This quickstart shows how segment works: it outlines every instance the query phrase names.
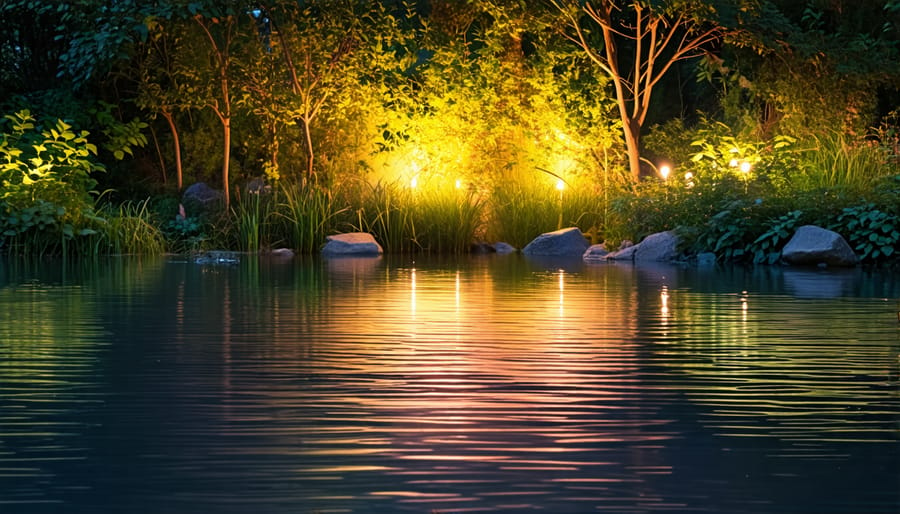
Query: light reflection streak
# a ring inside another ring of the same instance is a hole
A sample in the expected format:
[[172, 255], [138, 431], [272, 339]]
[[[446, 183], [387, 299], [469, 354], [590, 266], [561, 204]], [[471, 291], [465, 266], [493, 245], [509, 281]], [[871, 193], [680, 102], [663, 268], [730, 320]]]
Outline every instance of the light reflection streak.
[[561, 269], [558, 272], [559, 303], [559, 315], [561, 319], [565, 316], [564, 309], [565, 276], [565, 271]]
[[669, 308], [668, 303], [669, 297], [668, 290], [667, 286], [664, 285], [660, 294], [661, 304], [661, 312], [664, 325], [669, 315]]

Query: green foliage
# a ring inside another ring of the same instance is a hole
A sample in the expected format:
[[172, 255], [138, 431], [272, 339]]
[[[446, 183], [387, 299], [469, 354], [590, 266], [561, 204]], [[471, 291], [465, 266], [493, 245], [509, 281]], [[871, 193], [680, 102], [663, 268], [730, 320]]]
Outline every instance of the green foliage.
[[793, 234], [794, 231], [800, 223], [801, 216], [803, 215], [802, 211], [794, 210], [780, 217], [768, 224], [767, 229], [746, 248], [746, 255], [752, 255], [753, 263], [758, 264], [762, 263], [769, 264], [775, 264], [780, 258], [781, 254], [780, 249]]
[[497, 185], [492, 192], [490, 202], [492, 221], [492, 238], [506, 242], [518, 248], [522, 248], [538, 235], [558, 229], [562, 215], [562, 205], [559, 193], [550, 181], [518, 181]]
[[747, 220], [742, 215], [741, 210], [743, 206], [737, 203], [721, 211], [710, 218], [694, 237], [694, 251], [711, 251], [722, 259], [729, 260], [743, 258], [745, 242], [747, 238], [748, 228]]
[[876, 186], [884, 177], [894, 175], [900, 171], [893, 148], [835, 132], [813, 138], [810, 148], [800, 153], [800, 162], [802, 174], [796, 180], [798, 186], [805, 189], [842, 189], [859, 193], [876, 190]]
[[845, 236], [862, 261], [875, 261], [890, 257], [900, 250], [900, 225], [898, 225], [897, 216], [881, 211], [872, 202], [866, 204], [844, 208], [834, 221], [829, 228]]
[[715, 182], [739, 177], [746, 187], [752, 180], [761, 186], [783, 191], [788, 185], [788, 178], [787, 174], [795, 159], [791, 152], [792, 147], [798, 140], [788, 136], [775, 136], [771, 141], [755, 141], [734, 135], [729, 127], [723, 123], [703, 120], [695, 132], [695, 138], [690, 144], [697, 149], [691, 158], [694, 180], [698, 182]]
[[354, 206], [356, 221], [352, 224], [353, 230], [371, 233], [379, 241], [385, 252], [404, 253], [411, 253], [417, 249], [415, 242], [417, 233], [412, 210], [413, 200], [412, 192], [405, 184], [377, 182], [373, 185], [365, 184], [355, 195], [360, 203]]
[[289, 181], [281, 181], [276, 186], [274, 210], [272, 214], [273, 220], [271, 225], [278, 236], [270, 236], [271, 242], [280, 241], [280, 243], [301, 253], [312, 253], [317, 251], [325, 241], [326, 236], [332, 232], [339, 216], [348, 210], [330, 190], [311, 184], [305, 184]]
[[106, 252], [118, 255], [160, 255], [165, 252], [166, 244], [162, 231], [158, 228], [158, 224], [148, 206], [149, 200], [134, 202], [128, 201], [116, 207], [108, 207], [102, 211], [107, 223], [101, 227], [101, 233], [107, 245]]
[[420, 252], [460, 254], [468, 251], [480, 230], [483, 218], [485, 202], [482, 196], [472, 188], [453, 187], [449, 184], [433, 184], [425, 183], [420, 185], [411, 198], [413, 202], [411, 216], [414, 222], [415, 232], [413, 242]]
[[28, 110], [4, 116], [0, 144], [0, 215], [3, 219], [3, 237], [15, 239], [11, 246], [26, 241], [26, 246], [35, 246], [27, 241], [32, 241], [42, 248], [41, 252], [66, 251], [66, 240], [95, 234], [94, 225], [100, 220], [95, 216], [89, 193], [96, 183], [91, 176], [91, 172], [104, 170], [103, 166], [94, 162], [91, 157], [98, 149], [88, 141], [87, 131], [78, 131], [62, 120], [37, 122]]
[[114, 105], [100, 101], [98, 107], [91, 111], [106, 138], [101, 147], [112, 154], [116, 160], [123, 160], [126, 155], [134, 157], [134, 149], [146, 146], [148, 142], [147, 138], [143, 131], [148, 128], [147, 124], [136, 117], [127, 122], [120, 122], [113, 114]]

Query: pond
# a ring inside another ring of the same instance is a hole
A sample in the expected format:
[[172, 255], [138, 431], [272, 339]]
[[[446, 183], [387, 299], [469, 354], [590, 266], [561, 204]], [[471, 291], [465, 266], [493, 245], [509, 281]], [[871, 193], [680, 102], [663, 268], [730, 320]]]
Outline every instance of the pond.
[[900, 277], [889, 272], [747, 268], [703, 269], [530, 260], [518, 255], [453, 258], [245, 260], [236, 266], [202, 266], [175, 258], [106, 261], [78, 266], [10, 261], [0, 264], [0, 512], [181, 513], [420, 513], [521, 512], [897, 513], [900, 509]]

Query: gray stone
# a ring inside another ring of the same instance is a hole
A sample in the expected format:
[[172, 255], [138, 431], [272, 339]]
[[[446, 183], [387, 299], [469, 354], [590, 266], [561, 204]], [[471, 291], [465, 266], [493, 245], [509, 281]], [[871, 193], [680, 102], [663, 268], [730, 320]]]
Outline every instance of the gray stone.
[[328, 257], [339, 257], [343, 256], [360, 257], [371, 257], [380, 256], [383, 252], [382, 248], [376, 241], [372, 235], [367, 233], [355, 232], [357, 233], [347, 233], [327, 236], [327, 242], [322, 249], [322, 255]]
[[634, 254], [634, 261], [665, 262], [675, 260], [678, 255], [677, 247], [679, 243], [679, 237], [672, 231], [667, 231], [649, 235], [637, 245], [635, 245], [636, 250]]
[[208, 251], [194, 257], [193, 261], [195, 264], [206, 265], [213, 265], [226, 266], [235, 265], [240, 262], [240, 257], [237, 252], [227, 251]]
[[538, 256], [581, 257], [590, 245], [578, 227], [572, 227], [542, 234], [530, 242], [521, 252], [525, 255]]
[[782, 259], [789, 264], [814, 266], [822, 264], [830, 266], [853, 266], [857, 264], [859, 259], [847, 242], [840, 234], [823, 228], [811, 225], [800, 226], [791, 239], [782, 250]]
[[498, 254], [504, 254], [502, 255], [514, 253], [518, 250], [510, 244], [503, 242], [498, 242], [493, 244], [494, 251]]
[[606, 257], [610, 252], [606, 249], [605, 245], [601, 243], [590, 246], [584, 253], [582, 257], [584, 261], [589, 262], [598, 262], [607, 260]]
[[201, 206], [206, 206], [212, 203], [217, 202], [222, 200], [223, 196], [222, 192], [214, 189], [202, 182], [198, 182], [188, 187], [184, 192], [182, 198], [182, 203], [187, 204], [198, 204]]
[[696, 257], [698, 267], [714, 267], [717, 261], [717, 257], [715, 253], [709, 252], [699, 253]]
[[279, 248], [271, 250], [270, 255], [274, 257], [285, 258], [292, 258], [295, 256], [295, 252], [288, 248]]
[[611, 252], [605, 256], [605, 260], [614, 261], [634, 261], [634, 256], [638, 248], [637, 246], [631, 245], [620, 249], [614, 252]]
[[264, 178], [257, 177], [250, 180], [247, 184], [246, 188], [248, 193], [253, 194], [268, 194], [272, 192], [272, 187], [266, 183]]

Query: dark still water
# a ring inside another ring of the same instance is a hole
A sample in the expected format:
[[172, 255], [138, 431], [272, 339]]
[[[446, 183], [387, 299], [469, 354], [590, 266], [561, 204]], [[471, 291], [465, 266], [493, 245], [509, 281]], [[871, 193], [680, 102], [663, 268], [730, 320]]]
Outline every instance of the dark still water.
[[0, 513], [440, 513], [541, 511], [551, 513], [899, 513], [900, 507], [900, 325], [897, 318], [900, 277], [888, 272], [757, 269], [707, 270], [531, 261], [517, 255], [453, 260], [416, 259], [271, 261], [254, 259], [232, 267], [205, 267], [178, 260], [111, 261], [84, 267], [0, 263]]

